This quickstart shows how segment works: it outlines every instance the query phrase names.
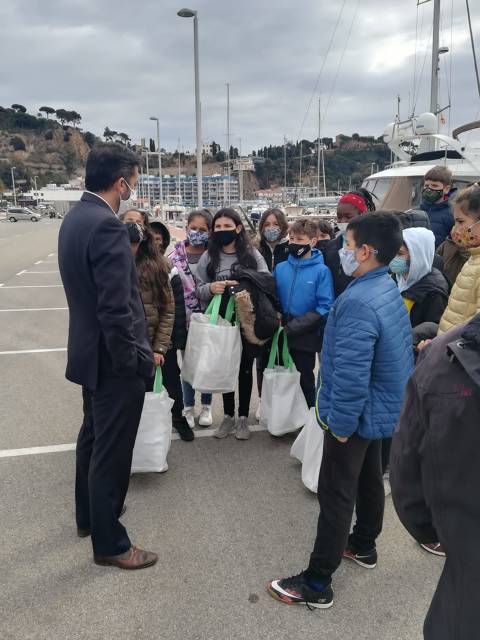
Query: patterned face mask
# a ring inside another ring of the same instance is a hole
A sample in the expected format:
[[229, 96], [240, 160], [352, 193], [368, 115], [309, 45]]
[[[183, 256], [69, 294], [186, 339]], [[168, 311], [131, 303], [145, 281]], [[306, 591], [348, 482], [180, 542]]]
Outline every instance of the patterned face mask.
[[472, 230], [476, 225], [480, 223], [480, 220], [466, 228], [461, 229], [456, 225], [452, 228], [451, 235], [453, 241], [457, 244], [463, 247], [467, 248], [471, 248], [476, 247], [480, 245], [480, 240], [476, 239], [472, 232]]
[[187, 238], [190, 245], [196, 247], [206, 246], [209, 240], [209, 233], [190, 229], [187, 232]]

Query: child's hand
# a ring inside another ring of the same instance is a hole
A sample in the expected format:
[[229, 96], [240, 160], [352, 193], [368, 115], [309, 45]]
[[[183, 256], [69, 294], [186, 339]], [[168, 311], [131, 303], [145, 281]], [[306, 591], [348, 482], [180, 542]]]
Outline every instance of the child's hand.
[[337, 440], [341, 443], [346, 443], [348, 441], [348, 437], [341, 437], [335, 436]]

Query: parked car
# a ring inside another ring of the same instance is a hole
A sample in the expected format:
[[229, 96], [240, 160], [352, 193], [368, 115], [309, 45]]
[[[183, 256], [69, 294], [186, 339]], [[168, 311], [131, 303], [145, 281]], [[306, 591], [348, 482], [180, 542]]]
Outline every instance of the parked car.
[[39, 222], [42, 218], [41, 214], [34, 211], [26, 207], [14, 207], [7, 210], [7, 216], [10, 222], [16, 222], [20, 220], [29, 220], [33, 222]]

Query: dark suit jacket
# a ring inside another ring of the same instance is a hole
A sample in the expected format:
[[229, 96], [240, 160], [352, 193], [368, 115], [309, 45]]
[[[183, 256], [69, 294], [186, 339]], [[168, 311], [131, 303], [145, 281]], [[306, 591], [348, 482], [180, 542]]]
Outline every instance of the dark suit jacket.
[[102, 199], [93, 194], [84, 193], [79, 203], [73, 207], [65, 218], [60, 229], [58, 254], [60, 271], [68, 303], [70, 315], [69, 321], [68, 356], [66, 376], [70, 381], [80, 384], [93, 391], [97, 388], [99, 375], [105, 372], [128, 377], [137, 374], [146, 378], [153, 376], [154, 372], [153, 354], [150, 346], [144, 310], [138, 289], [137, 275], [126, 228]]

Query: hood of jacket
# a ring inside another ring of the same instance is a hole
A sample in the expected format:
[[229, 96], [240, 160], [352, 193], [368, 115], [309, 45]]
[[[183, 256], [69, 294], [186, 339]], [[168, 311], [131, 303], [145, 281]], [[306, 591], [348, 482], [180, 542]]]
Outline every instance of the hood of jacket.
[[476, 386], [480, 388], [480, 314], [477, 314], [464, 328], [460, 338], [449, 343], [447, 347], [447, 352], [451, 355], [455, 356], [467, 374], [472, 380]]
[[312, 254], [310, 258], [296, 258], [290, 254], [288, 257], [288, 262], [293, 266], [300, 269], [304, 269], [319, 265], [325, 265], [322, 253], [318, 249], [314, 248], [312, 250]]
[[403, 240], [410, 254], [410, 266], [408, 274], [404, 275], [399, 275], [397, 279], [398, 286], [401, 293], [410, 288], [431, 272], [432, 268], [435, 251], [435, 236], [431, 230], [421, 227], [403, 229]]

